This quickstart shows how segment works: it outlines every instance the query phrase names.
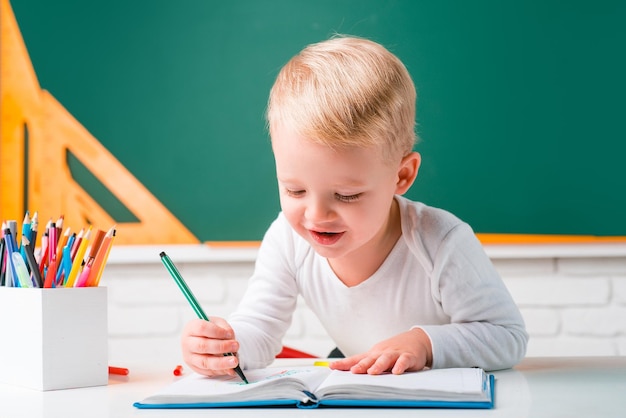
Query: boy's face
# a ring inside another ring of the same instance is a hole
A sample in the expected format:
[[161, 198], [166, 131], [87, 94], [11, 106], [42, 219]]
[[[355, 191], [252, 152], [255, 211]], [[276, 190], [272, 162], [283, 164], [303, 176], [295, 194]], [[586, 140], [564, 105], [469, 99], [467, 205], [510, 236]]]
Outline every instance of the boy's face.
[[314, 143], [281, 127], [276, 127], [272, 131], [272, 145], [275, 159], [281, 206], [284, 214], [294, 230], [313, 246], [318, 254], [331, 260], [352, 255], [368, 255], [370, 251], [375, 251], [387, 232], [399, 229], [399, 218], [394, 218], [395, 225], [389, 222], [394, 194], [405, 192], [398, 187], [398, 175], [401, 163], [384, 162], [378, 148], [357, 148], [336, 150], [324, 145]]

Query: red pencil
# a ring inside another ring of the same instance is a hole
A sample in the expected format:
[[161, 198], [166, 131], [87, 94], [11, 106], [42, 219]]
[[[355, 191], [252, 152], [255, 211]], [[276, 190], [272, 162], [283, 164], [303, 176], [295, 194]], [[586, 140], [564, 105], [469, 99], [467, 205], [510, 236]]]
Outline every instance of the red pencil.
[[181, 376], [183, 373], [183, 366], [181, 365], [177, 365], [175, 369], [173, 370], [173, 374], [176, 376]]
[[129, 369], [120, 367], [109, 366], [108, 369], [109, 374], [120, 375], [124, 375], [124, 376], [129, 374]]

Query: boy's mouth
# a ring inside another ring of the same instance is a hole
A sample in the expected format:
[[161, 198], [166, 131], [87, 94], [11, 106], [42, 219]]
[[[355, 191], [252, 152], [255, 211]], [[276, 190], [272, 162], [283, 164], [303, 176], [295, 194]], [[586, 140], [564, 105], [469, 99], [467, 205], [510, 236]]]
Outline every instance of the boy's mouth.
[[344, 232], [325, 232], [309, 230], [311, 236], [318, 244], [327, 245], [331, 245], [336, 243], [343, 236]]

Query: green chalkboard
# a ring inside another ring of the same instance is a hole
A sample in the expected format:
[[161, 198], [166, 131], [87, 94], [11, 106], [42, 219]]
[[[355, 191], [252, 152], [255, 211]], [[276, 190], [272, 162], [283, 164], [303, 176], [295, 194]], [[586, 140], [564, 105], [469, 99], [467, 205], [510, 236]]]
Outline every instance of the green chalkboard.
[[[423, 166], [409, 197], [452, 211], [482, 233], [626, 235], [626, 134], [626, 1], [474, 0], [341, 0], [125, 1], [15, 0], [11, 2], [41, 86], [49, 91], [165, 205], [201, 240], [258, 240], [279, 210], [273, 163], [264, 117], [268, 91], [280, 67], [306, 44], [323, 40], [335, 33], [363, 36], [383, 43], [405, 62], [418, 88], [418, 122]], [[121, 221], [134, 218], [97, 184], [90, 185], [87, 172], [82, 180], [102, 205]], [[80, 177], [80, 165], [72, 169]]]

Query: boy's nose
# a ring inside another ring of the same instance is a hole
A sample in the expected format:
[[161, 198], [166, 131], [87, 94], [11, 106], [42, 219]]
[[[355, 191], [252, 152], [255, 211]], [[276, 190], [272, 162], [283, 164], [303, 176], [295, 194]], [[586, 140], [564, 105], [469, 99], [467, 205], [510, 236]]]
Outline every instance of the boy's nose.
[[306, 206], [305, 215], [306, 219], [312, 222], [317, 223], [330, 220], [333, 215], [333, 211], [331, 207], [327, 204], [319, 199], [314, 199], [314, 198], [307, 202], [307, 208]]

